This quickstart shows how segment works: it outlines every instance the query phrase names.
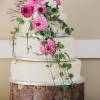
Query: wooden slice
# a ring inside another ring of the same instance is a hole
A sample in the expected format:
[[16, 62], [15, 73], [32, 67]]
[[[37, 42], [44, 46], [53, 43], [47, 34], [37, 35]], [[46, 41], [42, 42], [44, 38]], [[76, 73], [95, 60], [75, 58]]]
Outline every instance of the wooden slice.
[[[63, 86], [41, 86], [27, 85], [23, 85], [12, 83], [10, 83], [10, 100], [63, 100], [64, 98], [68, 98], [64, 100], [84, 100], [84, 83], [78, 84], [77, 88], [74, 87], [73, 89], [72, 86], [69, 86], [67, 90], [63, 90], [62, 87]], [[78, 93], [79, 97], [78, 95], [78, 98], [75, 98], [75, 95], [73, 94]]]

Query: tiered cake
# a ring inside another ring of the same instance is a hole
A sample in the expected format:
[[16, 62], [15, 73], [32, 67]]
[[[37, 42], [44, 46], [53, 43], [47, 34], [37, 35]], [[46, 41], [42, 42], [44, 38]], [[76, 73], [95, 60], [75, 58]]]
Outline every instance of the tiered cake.
[[[59, 0], [26, 0], [21, 0], [27, 3], [23, 6], [22, 7], [23, 3], [22, 1], [21, 9], [21, 13], [23, 16], [23, 18], [16, 18], [19, 23], [18, 25], [23, 24], [21, 28], [21, 33], [17, 34], [17, 39], [15, 36], [18, 31], [19, 33], [19, 28], [15, 26], [15, 31], [10, 33], [13, 35], [13, 53], [15, 49], [15, 56], [16, 59], [11, 62], [11, 70], [10, 68], [11, 74], [10, 80], [11, 84], [11, 97], [10, 95], [11, 100], [66, 100], [67, 96], [69, 99], [67, 100], [74, 100], [73, 94], [77, 92], [80, 94], [79, 99], [76, 100], [84, 100], [84, 84], [79, 84], [77, 88], [72, 89], [71, 85], [76, 87], [76, 83], [82, 83], [82, 78], [80, 74], [81, 70], [81, 62], [78, 58], [76, 52], [74, 37], [69, 36], [73, 30], [73, 28], [69, 28], [67, 24], [66, 25], [67, 20], [67, 16], [63, 13], [59, 13], [61, 6], [61, 4]], [[67, 90], [68, 85], [70, 85], [68, 91], [64, 91]], [[16, 44], [16, 45], [14, 50], [14, 44]]]
[[[27, 54], [27, 38], [24, 36], [27, 36], [23, 33], [25, 33], [27, 32], [28, 24], [27, 25], [28, 18], [27, 20], [26, 18], [25, 23], [22, 27], [22, 32], [23, 34], [19, 34], [18, 38], [17, 36], [16, 47], [16, 52], [17, 63], [15, 63], [16, 61], [14, 60], [12, 61], [11, 68], [11, 77], [16, 80], [23, 81], [34, 82], [49, 83], [53, 83], [51, 75], [47, 67], [46, 66], [47, 62], [46, 61], [45, 55], [38, 56], [32, 52], [34, 52], [40, 54], [41, 54], [41, 52], [39, 48], [40, 43], [35, 36], [28, 39], [28, 45], [33, 47], [32, 48]], [[70, 57], [71, 58], [67, 58], [67, 63], [71, 63], [72, 64], [72, 68], [68, 71], [71, 73], [73, 73], [74, 76], [73, 81], [76, 82], [80, 80], [81, 78], [80, 74], [81, 70], [81, 62], [77, 57], [75, 49], [75, 42], [73, 37], [71, 37], [67, 36], [60, 31], [59, 30], [59, 32], [61, 36], [56, 37], [58, 38], [53, 39], [57, 42], [59, 41], [65, 45], [65, 49], [64, 47], [63, 52], [67, 52]], [[52, 72], [55, 77], [55, 82], [62, 82], [61, 78], [59, 74], [59, 68], [57, 64], [54, 61], [50, 55], [47, 55], [48, 59], [53, 62], [51, 62], [53, 66], [51, 68]], [[59, 14], [62, 15], [59, 17], [63, 20], [66, 20], [66, 14]], [[56, 25], [54, 28], [56, 28], [60, 27]], [[65, 83], [67, 80], [65, 80], [67, 78], [64, 78], [64, 79]], [[60, 30], [60, 28], [58, 29]]]

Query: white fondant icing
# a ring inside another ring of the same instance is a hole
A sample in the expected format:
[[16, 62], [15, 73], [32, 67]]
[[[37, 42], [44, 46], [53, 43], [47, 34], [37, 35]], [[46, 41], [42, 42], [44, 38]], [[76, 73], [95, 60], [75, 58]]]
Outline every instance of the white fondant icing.
[[[28, 45], [29, 47], [32, 46], [32, 49], [29, 50], [29, 53], [27, 53], [27, 38], [25, 37], [17, 37], [16, 46], [16, 53], [15, 51], [16, 55], [16, 56], [27, 57], [32, 57], [36, 59], [39, 58], [46, 58], [45, 55], [38, 56], [35, 54], [33, 53], [36, 53], [41, 54], [40, 47], [39, 49], [40, 43], [40, 41], [36, 38], [29, 38], [28, 41]], [[63, 45], [64, 43], [65, 48], [61, 50], [64, 54], [64, 52], [69, 53], [67, 54], [71, 57], [69, 58], [73, 58], [77, 56], [76, 54], [75, 47], [75, 42], [73, 37], [64, 37], [60, 38], [56, 38], [54, 39], [56, 42], [56, 44], [59, 40]], [[49, 58], [52, 58], [51, 55], [46, 56]], [[56, 52], [59, 53], [59, 51]], [[68, 58], [67, 56], [66, 58]]]
[[[48, 67], [46, 67], [46, 64], [48, 63], [44, 62], [33, 62], [21, 61], [17, 61], [17, 64], [16, 62], [15, 64], [16, 61], [14, 59], [11, 64], [11, 77], [16, 80], [30, 82], [35, 82], [52, 83], [53, 81], [51, 74]], [[72, 80], [75, 81], [79, 81], [81, 77], [80, 75], [81, 67], [81, 62], [80, 60], [76, 60], [76, 61], [67, 62], [67, 63], [71, 63], [72, 64], [72, 68], [69, 70], [69, 73], [73, 73], [74, 77]], [[52, 73], [55, 78], [55, 82], [62, 82], [62, 80], [59, 74], [60, 72], [60, 71], [59, 67], [57, 63], [52, 63], [52, 65], [51, 69]], [[66, 82], [67, 81], [65, 75], [64, 74], [63, 80]], [[63, 73], [63, 68], [62, 71]], [[67, 72], [66, 69], [65, 71]]]

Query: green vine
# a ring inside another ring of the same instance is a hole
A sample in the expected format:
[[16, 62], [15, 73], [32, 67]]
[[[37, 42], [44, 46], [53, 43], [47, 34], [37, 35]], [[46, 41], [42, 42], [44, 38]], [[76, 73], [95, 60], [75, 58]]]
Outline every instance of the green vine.
[[9, 32], [12, 34], [12, 46], [13, 46], [12, 54], [16, 59], [15, 52], [15, 47], [14, 46], [17, 44], [15, 42], [16, 38], [16, 34], [19, 33], [19, 27], [21, 23], [23, 25], [24, 24], [24, 20], [21, 18], [16, 18], [16, 20], [18, 23], [17, 27], [14, 28], [14, 31]]

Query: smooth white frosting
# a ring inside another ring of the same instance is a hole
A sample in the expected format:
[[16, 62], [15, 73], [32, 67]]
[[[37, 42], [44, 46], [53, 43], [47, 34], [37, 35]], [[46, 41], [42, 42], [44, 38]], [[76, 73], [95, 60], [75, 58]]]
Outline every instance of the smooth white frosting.
[[[31, 25], [29, 24], [29, 20], [31, 20], [31, 18], [23, 18], [25, 22], [24, 25], [22, 25], [22, 30], [21, 29], [22, 33], [27, 33], [28, 32], [29, 26]], [[57, 22], [53, 22], [54, 25], [52, 25], [53, 30], [57, 31], [58, 30], [58, 33], [64, 33], [64, 31], [62, 31], [62, 29], [60, 28], [60, 25]], [[59, 18], [62, 19], [64, 22], [67, 22], [67, 17], [66, 17], [66, 14], [62, 13], [61, 13]], [[34, 33], [34, 31], [29, 31], [29, 33]], [[55, 25], [55, 26], [54, 26]]]
[[[28, 43], [29, 48], [31, 45], [32, 47], [33, 48], [29, 50], [29, 53], [27, 53], [27, 38], [25, 37], [17, 37], [16, 46], [16, 52], [15, 50], [16, 56], [27, 57], [36, 58], [34, 59], [41, 58], [47, 58], [44, 56], [46, 55], [38, 56], [32, 52], [34, 52], [40, 54], [41, 54], [40, 47], [39, 48], [40, 44], [40, 41], [36, 38], [29, 38]], [[63, 51], [61, 52], [64, 52], [69, 53], [67, 54], [71, 57], [69, 58], [73, 58], [77, 56], [76, 54], [75, 43], [74, 38], [72, 37], [61, 37], [59, 38], [54, 38], [54, 39], [56, 42], [56, 44], [59, 40], [63, 45], [64, 43], [65, 48], [61, 50]], [[49, 58], [52, 58], [51, 55], [46, 56]], [[58, 50], [57, 53], [59, 53]]]
[[[21, 61], [17, 61], [17, 64], [16, 62], [15, 64], [16, 61], [14, 59], [11, 64], [11, 77], [16, 80], [22, 81], [33, 82], [49, 83], [52, 83], [53, 81], [52, 77], [49, 70], [46, 66], [47, 63], [45, 62], [33, 62]], [[73, 73], [74, 77], [72, 80], [75, 82], [80, 80], [81, 78], [80, 74], [81, 68], [81, 62], [80, 60], [76, 60], [76, 61], [67, 62], [67, 63], [71, 63], [72, 65], [72, 67], [69, 71], [69, 73]], [[55, 82], [62, 82], [62, 80], [59, 74], [60, 72], [59, 68], [57, 63], [52, 63], [52, 67], [51, 68], [53, 75], [55, 78]], [[63, 80], [66, 81], [67, 81], [65, 76], [64, 76]], [[62, 70], [63, 72], [63, 69]]]

